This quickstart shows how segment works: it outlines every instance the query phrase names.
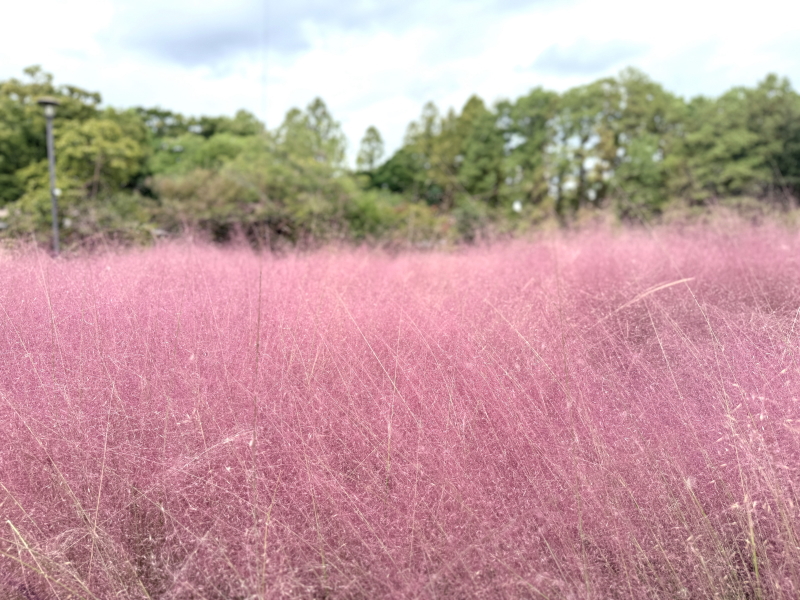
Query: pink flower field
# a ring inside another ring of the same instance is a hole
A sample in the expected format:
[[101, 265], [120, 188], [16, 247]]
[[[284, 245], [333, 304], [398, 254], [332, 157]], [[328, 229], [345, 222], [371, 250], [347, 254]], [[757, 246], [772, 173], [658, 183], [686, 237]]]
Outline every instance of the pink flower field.
[[0, 256], [0, 599], [513, 598], [570, 599], [643, 598], [800, 598], [800, 234], [766, 226], [565, 234], [462, 251], [389, 254], [365, 250], [331, 250], [281, 256], [185, 243], [56, 259], [31, 250]]

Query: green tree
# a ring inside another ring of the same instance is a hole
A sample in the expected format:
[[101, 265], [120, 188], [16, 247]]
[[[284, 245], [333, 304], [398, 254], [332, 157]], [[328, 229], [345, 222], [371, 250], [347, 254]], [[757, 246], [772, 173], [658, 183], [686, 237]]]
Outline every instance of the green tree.
[[147, 141], [147, 132], [137, 113], [133, 111], [118, 112], [113, 109], [107, 109], [97, 117], [81, 121], [66, 122], [60, 127], [56, 149], [58, 170], [64, 179], [73, 180], [75, 187], [80, 187], [89, 198], [96, 197], [100, 191], [118, 189], [128, 186], [143, 169], [148, 150]]
[[294, 108], [289, 111], [277, 132], [277, 139], [284, 151], [294, 156], [315, 159], [318, 163], [340, 169], [343, 165], [346, 146], [346, 140], [341, 130], [340, 124], [334, 120], [324, 102], [319, 98], [315, 98], [304, 111]]
[[656, 212], [665, 201], [668, 172], [666, 158], [673, 151], [683, 115], [683, 103], [636, 69], [625, 69], [617, 78], [605, 78], [587, 85], [570, 89], [558, 99], [555, 115], [550, 122], [550, 139], [547, 152], [547, 168], [557, 212], [564, 218], [586, 204], [598, 205], [614, 196], [621, 214], [639, 214]]
[[160, 217], [168, 227], [197, 226], [209, 232], [217, 239], [225, 239], [238, 228], [259, 239], [287, 239], [295, 242], [310, 238], [321, 240], [346, 234], [346, 205], [359, 190], [354, 181], [348, 178], [342, 168], [344, 153], [344, 139], [339, 126], [321, 100], [315, 99], [306, 110], [290, 109], [278, 130], [242, 137], [238, 143], [228, 133], [216, 133], [186, 153], [200, 158], [209, 145], [224, 141], [234, 152], [228, 157], [219, 152], [214, 155], [218, 161], [190, 169], [173, 169], [154, 179], [154, 187], [162, 202]]
[[671, 185], [674, 193], [702, 202], [708, 198], [747, 194], [755, 196], [772, 195], [778, 190], [797, 191], [800, 159], [798, 148], [800, 137], [800, 99], [787, 80], [771, 74], [753, 89], [738, 86], [715, 100], [702, 97], [695, 98], [688, 104], [687, 113], [677, 151], [670, 161]]
[[413, 185], [411, 190], [416, 200], [423, 200], [430, 204], [443, 204], [447, 206], [452, 199], [453, 185], [455, 181], [456, 160], [457, 152], [450, 141], [452, 130], [449, 126], [455, 120], [452, 113], [443, 119], [434, 102], [427, 102], [423, 108], [419, 119], [408, 125], [403, 145], [407, 149], [406, 154], [410, 160], [405, 161], [405, 166], [413, 168]]
[[503, 131], [497, 126], [498, 116], [488, 109], [480, 98], [472, 96], [465, 105], [458, 119], [458, 127], [460, 131], [460, 145], [458, 177], [463, 189], [469, 194], [495, 206], [499, 202], [500, 188], [504, 181], [504, 142]]
[[186, 173], [198, 168], [210, 170], [221, 168], [225, 163], [237, 156], [253, 143], [254, 136], [239, 136], [228, 133], [219, 133], [207, 138], [199, 134], [189, 132], [176, 137], [157, 139], [154, 144], [155, 148], [149, 161], [148, 168], [149, 172], [155, 175], [177, 174]]
[[370, 183], [371, 187], [383, 189], [396, 193], [404, 193], [413, 194], [416, 189], [416, 185], [423, 168], [420, 159], [420, 155], [414, 152], [413, 148], [404, 146], [399, 149], [386, 161], [370, 173]]
[[443, 117], [433, 103], [426, 104], [418, 121], [408, 126], [403, 152], [385, 166], [394, 170], [402, 164], [406, 171], [414, 171], [414, 192], [417, 197], [447, 210], [454, 206], [457, 195], [470, 195], [496, 205], [503, 178], [504, 142], [502, 133], [497, 126], [497, 115], [487, 108], [480, 98], [472, 96], [459, 114], [450, 109]]
[[154, 139], [173, 138], [188, 133], [192, 123], [190, 119], [176, 112], [159, 108], [147, 108], [139, 107], [134, 109], [150, 132]]
[[664, 90], [662, 86], [652, 81], [643, 73], [634, 69], [625, 69], [617, 79], [620, 90], [620, 105], [614, 120], [608, 124], [613, 132], [612, 144], [606, 151], [612, 169], [608, 193], [615, 198], [617, 211], [623, 217], [633, 216], [639, 218], [658, 212], [668, 198], [668, 159], [673, 153], [684, 115], [685, 105], [682, 100]]
[[101, 99], [100, 95], [72, 86], [54, 86], [52, 75], [43, 71], [39, 66], [25, 68], [25, 80], [12, 79], [0, 82], [0, 205], [15, 201], [26, 192], [27, 180], [30, 175], [29, 170], [21, 172], [34, 163], [46, 160], [45, 119], [41, 108], [35, 101], [42, 96], [54, 96], [60, 103], [54, 123], [57, 131], [65, 123], [76, 121], [80, 122], [96, 116]]
[[204, 116], [197, 119], [189, 119], [187, 129], [201, 135], [206, 138], [210, 138], [215, 135], [223, 133], [231, 134], [237, 136], [250, 136], [259, 134], [264, 132], [264, 125], [251, 112], [244, 110], [238, 110], [233, 118], [225, 116], [211, 117]]
[[374, 126], [370, 126], [366, 131], [361, 141], [356, 163], [358, 168], [363, 171], [373, 171], [378, 165], [384, 154], [384, 142], [379, 132]]
[[586, 85], [573, 88], [565, 92], [560, 99], [557, 112], [553, 120], [554, 135], [549, 154], [557, 213], [564, 217], [586, 204], [598, 199], [604, 186], [603, 172], [609, 170], [608, 157], [608, 137], [610, 132], [605, 122], [609, 119], [609, 108], [618, 102], [616, 96], [618, 91], [613, 80], [605, 79]]
[[528, 94], [519, 98], [515, 102], [505, 101], [498, 103], [498, 126], [503, 136], [505, 153], [507, 157], [505, 171], [508, 175], [506, 181], [505, 191], [511, 200], [526, 201], [537, 204], [541, 202], [547, 197], [549, 185], [546, 169], [546, 153], [552, 137], [551, 122], [556, 112], [558, 103], [558, 93], [536, 88]]

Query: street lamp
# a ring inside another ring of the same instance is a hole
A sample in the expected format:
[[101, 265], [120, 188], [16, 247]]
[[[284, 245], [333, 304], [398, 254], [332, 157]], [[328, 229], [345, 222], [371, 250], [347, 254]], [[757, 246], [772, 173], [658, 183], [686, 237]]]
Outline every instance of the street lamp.
[[37, 103], [44, 107], [44, 114], [46, 118], [46, 129], [47, 151], [49, 167], [50, 189], [52, 208], [52, 220], [53, 250], [55, 255], [59, 255], [59, 237], [58, 214], [55, 162], [55, 156], [53, 136], [53, 119], [55, 115], [55, 107], [60, 104], [57, 100], [51, 97], [43, 97], [38, 99]]

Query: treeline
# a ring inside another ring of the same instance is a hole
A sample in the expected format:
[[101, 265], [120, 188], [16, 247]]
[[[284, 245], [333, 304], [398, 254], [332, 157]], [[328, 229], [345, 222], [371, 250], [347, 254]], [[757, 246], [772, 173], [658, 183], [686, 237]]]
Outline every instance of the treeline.
[[432, 102], [425, 106], [419, 119], [409, 125], [403, 146], [385, 161], [379, 131], [371, 126], [361, 142], [356, 171], [346, 167], [346, 139], [322, 100], [316, 98], [305, 110], [291, 109], [280, 126], [271, 131], [245, 110], [232, 117], [190, 117], [157, 108], [114, 109], [102, 107], [100, 94], [67, 85], [56, 86], [50, 74], [31, 66], [23, 78], [0, 82], [0, 227], [4, 236], [45, 236], [50, 226], [44, 115], [35, 100], [50, 95], [61, 101], [55, 119], [57, 169], [65, 239], [74, 242], [98, 237], [137, 241], [184, 230], [201, 231], [220, 241], [239, 234], [271, 244], [373, 239], [416, 244], [474, 239], [483, 235], [524, 230], [549, 219], [566, 225], [578, 215], [598, 208], [624, 219], [647, 220], [675, 206], [702, 206], [734, 199], [788, 206], [800, 195], [800, 98], [787, 81], [771, 74], [753, 88], [737, 87], [717, 98], [698, 97], [685, 101], [635, 69], [560, 93], [537, 88], [524, 96], [487, 106], [479, 97], [471, 97], [460, 112], [441, 113]]

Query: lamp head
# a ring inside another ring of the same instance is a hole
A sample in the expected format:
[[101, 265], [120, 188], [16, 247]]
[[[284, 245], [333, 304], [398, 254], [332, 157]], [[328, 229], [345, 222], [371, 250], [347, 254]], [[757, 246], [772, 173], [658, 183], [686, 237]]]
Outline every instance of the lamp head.
[[54, 98], [50, 97], [42, 97], [37, 100], [37, 103], [43, 107], [45, 116], [49, 118], [54, 117], [55, 113], [55, 107], [60, 105], [60, 102]]

